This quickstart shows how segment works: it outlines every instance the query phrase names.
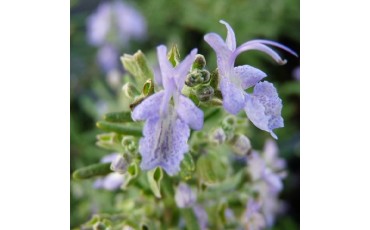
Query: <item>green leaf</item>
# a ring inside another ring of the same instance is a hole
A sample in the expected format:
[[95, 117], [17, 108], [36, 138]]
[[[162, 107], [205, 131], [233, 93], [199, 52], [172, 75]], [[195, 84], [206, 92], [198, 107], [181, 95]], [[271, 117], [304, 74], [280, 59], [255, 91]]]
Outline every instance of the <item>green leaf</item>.
[[180, 62], [180, 56], [179, 51], [176, 44], [174, 44], [168, 54], [168, 58], [171, 63], [173, 66], [177, 66]]
[[96, 123], [96, 125], [97, 127], [105, 131], [111, 132], [115, 132], [121, 134], [136, 136], [142, 136], [142, 132], [141, 128], [133, 127], [132, 127], [125, 125], [115, 123], [104, 121], [100, 121]]
[[95, 164], [76, 170], [73, 174], [73, 179], [88, 179], [97, 176], [103, 176], [108, 174], [112, 172], [110, 168], [111, 163], [97, 163], [99, 164]]
[[225, 225], [227, 221], [226, 219], [225, 212], [227, 208], [227, 203], [223, 202], [222, 202], [218, 205], [217, 210], [217, 214], [218, 218], [221, 222], [224, 226]]
[[153, 79], [153, 73], [151, 69], [148, 64], [144, 54], [139, 50], [133, 55], [124, 54], [124, 55], [125, 56], [121, 57], [121, 61], [125, 69], [133, 75], [138, 86], [140, 86], [144, 85], [146, 80], [149, 79]]
[[220, 157], [213, 153], [209, 153], [211, 154], [203, 155], [198, 159], [196, 169], [197, 174], [199, 177], [201, 182], [207, 185], [213, 185], [218, 184], [224, 180], [225, 180], [227, 173], [227, 168], [225, 164], [220, 158]]
[[138, 89], [130, 82], [127, 82], [127, 83], [123, 85], [122, 90], [124, 92], [125, 96], [131, 99], [139, 95], [140, 95], [140, 93]]
[[157, 198], [161, 198], [160, 186], [162, 178], [163, 178], [163, 172], [161, 168], [159, 167], [156, 168], [147, 172], [147, 176], [149, 183], [150, 187], [154, 194]]
[[181, 170], [180, 171], [180, 176], [183, 178], [181, 179], [187, 180], [191, 179], [194, 171], [195, 171], [195, 165], [192, 157], [190, 153], [188, 153], [184, 155], [184, 159], [182, 161], [180, 166]]
[[127, 122], [131, 122], [133, 121], [131, 117], [131, 112], [129, 111], [125, 111], [121, 112], [113, 112], [105, 114], [103, 118], [105, 121], [112, 122], [120, 122], [122, 123]]
[[200, 230], [200, 226], [199, 225], [195, 214], [192, 208], [183, 208], [185, 209], [181, 209], [181, 214], [185, 221], [186, 229], [191, 230]]

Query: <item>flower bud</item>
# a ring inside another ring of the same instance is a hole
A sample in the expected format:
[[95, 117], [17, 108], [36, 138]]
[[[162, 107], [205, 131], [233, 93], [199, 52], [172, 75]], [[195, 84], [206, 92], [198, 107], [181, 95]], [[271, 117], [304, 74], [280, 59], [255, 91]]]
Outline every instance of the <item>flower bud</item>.
[[195, 70], [188, 74], [186, 78], [185, 83], [187, 86], [192, 87], [196, 86], [200, 84], [209, 82], [210, 78], [210, 74], [209, 71], [205, 70]]
[[179, 208], [187, 208], [191, 207], [195, 204], [196, 200], [196, 194], [192, 191], [190, 187], [184, 183], [180, 183], [176, 190], [175, 199], [176, 203]]
[[122, 138], [121, 144], [123, 147], [125, 152], [127, 152], [132, 153], [132, 154], [136, 152], [138, 145], [137, 147], [137, 143], [135, 139], [136, 138], [134, 138], [130, 136], [127, 136]]
[[196, 91], [196, 95], [199, 100], [203, 102], [209, 101], [213, 97], [214, 93], [214, 89], [210, 86], [206, 85], [202, 86], [200, 86]]
[[228, 116], [223, 119], [225, 120], [223, 120], [221, 125], [223, 129], [227, 132], [228, 131], [233, 131], [235, 129], [237, 122], [236, 118], [234, 117], [236, 116]]
[[241, 134], [238, 134], [233, 137], [231, 141], [231, 147], [234, 152], [238, 155], [243, 156], [247, 155], [251, 150], [251, 144], [249, 138]]
[[106, 229], [106, 225], [103, 223], [99, 221], [100, 222], [95, 223], [93, 227], [93, 230], [105, 230]]
[[127, 159], [121, 155], [118, 155], [115, 159], [111, 164], [111, 170], [116, 172], [122, 174], [126, 173], [128, 168], [129, 163]]
[[218, 145], [224, 143], [226, 139], [226, 135], [223, 129], [221, 128], [217, 128], [217, 129], [213, 131], [210, 137], [210, 141], [213, 143], [218, 144]]
[[203, 69], [206, 65], [206, 61], [203, 55], [199, 54], [197, 54], [194, 62], [192, 66], [192, 69]]

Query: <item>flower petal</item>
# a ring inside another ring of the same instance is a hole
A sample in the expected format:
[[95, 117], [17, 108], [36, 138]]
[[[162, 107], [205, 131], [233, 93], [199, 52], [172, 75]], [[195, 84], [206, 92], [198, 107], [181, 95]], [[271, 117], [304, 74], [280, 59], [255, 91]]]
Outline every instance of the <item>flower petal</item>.
[[135, 107], [135, 108], [132, 113], [132, 119], [136, 121], [137, 120], [145, 120], [149, 118], [155, 118], [159, 117], [160, 106], [164, 96], [165, 92], [166, 91], [161, 91], [159, 92], [154, 94], [145, 99], [145, 100]]
[[248, 117], [255, 126], [270, 133], [276, 140], [277, 136], [273, 133], [273, 129], [284, 127], [282, 116], [281, 118], [282, 102], [280, 98], [279, 98], [276, 90], [274, 86], [270, 83], [265, 81], [259, 83], [255, 86], [253, 94], [246, 96], [246, 103], [245, 110]]
[[219, 73], [223, 76], [227, 76], [231, 70], [233, 66], [229, 64], [229, 59], [231, 55], [231, 51], [223, 40], [218, 34], [214, 33], [209, 33], [204, 36], [204, 40], [213, 48], [216, 53], [217, 59], [217, 64]]
[[167, 57], [167, 47], [163, 45], [161, 45], [157, 47], [157, 55], [160, 68], [161, 72], [162, 83], [164, 87], [164, 88], [168, 88], [170, 83], [171, 82], [169, 82], [172, 78], [174, 74], [173, 68]]
[[279, 54], [269, 47], [263, 44], [256, 42], [250, 41], [248, 42], [247, 42], [238, 47], [232, 55], [230, 61], [234, 64], [236, 57], [243, 52], [250, 50], [258, 50], [263, 52], [267, 54], [274, 59], [277, 63], [282, 65], [286, 64], [286, 60], [283, 60], [279, 55]]
[[220, 20], [220, 23], [225, 25], [227, 29], [228, 33], [227, 34], [226, 43], [230, 50], [234, 51], [236, 48], [236, 43], [235, 34], [232, 28], [226, 21], [222, 20]]
[[143, 132], [144, 138], [141, 139], [139, 145], [139, 151], [142, 156], [141, 168], [144, 170], [150, 170], [158, 166], [162, 167], [169, 175], [175, 175], [180, 169], [180, 163], [183, 158], [184, 153], [188, 152], [188, 146], [187, 141], [190, 135], [190, 130], [188, 125], [174, 115], [165, 119], [156, 118], [147, 120]]
[[263, 174], [263, 178], [269, 186], [270, 191], [274, 194], [276, 194], [280, 192], [283, 188], [282, 178], [279, 177], [279, 175], [272, 172], [268, 169], [266, 169]]
[[102, 188], [103, 188], [107, 190], [115, 190], [119, 188], [120, 188], [124, 181], [124, 176], [118, 173], [109, 173], [105, 178], [104, 176], [103, 181]]
[[186, 56], [184, 60], [179, 63], [175, 68], [174, 71], [175, 75], [174, 76], [177, 87], [181, 90], [183, 88], [185, 81], [187, 75], [195, 59], [195, 57], [197, 53], [197, 49], [193, 49], [190, 54]]
[[177, 188], [176, 190], [175, 197], [175, 201], [177, 205], [177, 207], [182, 208], [187, 208], [191, 207], [195, 204], [196, 200], [196, 195], [194, 191], [186, 184], [182, 182], [181, 182]]
[[246, 89], [253, 86], [267, 76], [264, 72], [258, 69], [248, 65], [242, 65], [244, 66], [239, 66], [234, 68], [234, 71], [237, 76], [241, 79], [241, 85], [243, 89]]
[[248, 167], [248, 171], [253, 181], [256, 181], [262, 178], [266, 167], [265, 163], [259, 154], [255, 151], [253, 151], [247, 159]]
[[102, 163], [110, 163], [114, 161], [120, 154], [118, 153], [112, 153], [110, 154], [105, 156], [99, 161]]
[[203, 125], [203, 111], [197, 107], [195, 105], [190, 99], [184, 96], [180, 95], [179, 100], [179, 104], [176, 109], [177, 112], [180, 118], [194, 130], [198, 130], [202, 129]]
[[226, 111], [230, 113], [235, 115], [242, 109], [243, 109], [245, 102], [244, 92], [242, 88], [237, 86], [231, 82], [228, 78], [224, 77], [222, 79], [221, 77], [220, 88], [222, 93], [223, 99], [223, 105]]

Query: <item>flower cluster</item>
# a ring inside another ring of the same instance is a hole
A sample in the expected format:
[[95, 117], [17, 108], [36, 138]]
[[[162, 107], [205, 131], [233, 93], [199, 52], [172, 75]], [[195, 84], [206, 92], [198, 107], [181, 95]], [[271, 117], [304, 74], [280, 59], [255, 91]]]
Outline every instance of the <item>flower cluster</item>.
[[[195, 49], [177, 66], [173, 67], [167, 57], [167, 48], [162, 45], [157, 47], [157, 51], [161, 75], [156, 77], [163, 85], [164, 89], [148, 97], [133, 110], [132, 116], [133, 120], [146, 120], [143, 132], [144, 137], [140, 141], [139, 151], [142, 156], [141, 168], [147, 171], [160, 165], [169, 175], [173, 175], [179, 171], [180, 163], [188, 149], [187, 141], [190, 134], [190, 129], [199, 130], [203, 127], [203, 112], [188, 98], [181, 93], [185, 83], [186, 77], [195, 59], [197, 50]], [[216, 52], [217, 57], [218, 71], [221, 77], [220, 86], [225, 110], [234, 115], [244, 108], [249, 118], [258, 128], [270, 132], [273, 137], [277, 139], [277, 136], [273, 133], [273, 129], [283, 127], [283, 119], [281, 115], [282, 103], [273, 85], [267, 81], [260, 82], [266, 75], [262, 71], [247, 65], [234, 67], [234, 63], [237, 56], [244, 51], [255, 49], [267, 53], [281, 65], [287, 61], [282, 60], [277, 53], [266, 45], [272, 45], [283, 49], [293, 54], [296, 54], [288, 48], [275, 42], [264, 40], [254, 40], [247, 42], [236, 48], [236, 42], [234, 32], [230, 26], [224, 21], [220, 22], [227, 27], [228, 33], [225, 43], [219, 35], [212, 33], [207, 34], [204, 38]], [[248, 94], [243, 90], [254, 86], [254, 94]]]
[[[270, 132], [273, 137], [277, 140], [277, 136], [273, 133], [273, 129], [279, 128], [284, 126], [282, 117], [281, 116], [282, 102], [278, 95], [274, 86], [267, 81], [263, 82], [260, 81], [268, 75], [258, 69], [248, 65], [234, 67], [236, 57], [243, 52], [250, 50], [259, 50], [269, 55], [279, 64], [283, 64], [287, 63], [278, 54], [266, 45], [275, 46], [296, 55], [292, 50], [276, 42], [265, 40], [251, 40], [236, 48], [236, 41], [234, 32], [229, 24], [222, 20], [220, 22], [226, 26], [228, 32], [225, 42], [217, 33], [208, 33], [204, 38], [207, 43], [216, 51], [218, 70], [220, 74], [221, 78], [220, 86], [223, 98], [223, 105], [226, 111], [232, 114], [237, 114], [240, 110], [244, 109], [249, 119], [260, 129]], [[255, 86], [253, 94], [247, 94], [244, 90]]]
[[261, 155], [254, 151], [248, 158], [248, 170], [251, 176], [253, 189], [258, 193], [258, 198], [260, 205], [257, 210], [261, 212], [265, 218], [266, 223], [269, 227], [273, 225], [275, 216], [281, 212], [281, 206], [278, 197], [279, 194], [283, 188], [282, 178], [283, 180], [286, 175], [286, 162], [282, 159], [278, 157], [278, 148], [276, 143], [272, 140], [267, 140], [265, 144], [264, 149], [262, 155]]
[[[272, 225], [282, 206], [278, 197], [283, 188], [283, 180], [286, 175], [286, 162], [278, 156], [277, 143], [272, 139], [267, 140], [262, 155], [254, 150], [246, 128], [250, 124], [244, 116], [234, 116], [244, 109], [249, 120], [259, 129], [269, 132], [273, 138], [278, 139], [273, 130], [285, 126], [281, 115], [282, 103], [273, 84], [262, 80], [268, 76], [259, 69], [248, 65], [234, 66], [238, 55], [247, 50], [258, 50], [270, 55], [279, 65], [287, 62], [268, 46], [278, 47], [296, 56], [292, 50], [276, 42], [265, 40], [251, 40], [237, 47], [234, 31], [229, 24], [221, 20], [222, 24], [226, 26], [227, 36], [225, 42], [217, 33], [207, 33], [203, 39], [213, 48], [217, 57], [217, 69], [213, 71], [206, 70], [206, 59], [194, 49], [181, 60], [175, 46], [168, 52], [166, 45], [159, 45], [156, 50], [159, 67], [158, 71], [153, 71], [146, 62], [144, 54], [140, 51], [133, 55], [125, 56], [123, 63], [126, 69], [132, 74], [133, 78], [127, 81], [123, 89], [126, 97], [130, 100], [130, 110], [105, 114], [104, 121], [96, 123], [98, 127], [110, 133], [99, 135], [97, 144], [101, 147], [122, 153], [107, 156], [102, 159], [102, 163], [76, 173], [76, 178], [88, 178], [92, 176], [105, 176], [95, 181], [94, 187], [115, 190], [119, 188], [126, 190], [128, 185], [137, 182], [135, 187], [144, 191], [152, 190], [155, 196], [147, 198], [142, 193], [132, 192], [126, 194], [140, 200], [140, 205], [146, 203], [155, 205], [162, 199], [167, 200], [155, 210], [148, 208], [138, 209], [138, 213], [146, 211], [144, 215], [162, 211], [167, 220], [178, 217], [178, 224], [181, 229], [186, 221], [187, 228], [193, 229], [218, 229], [243, 227], [247, 229], [263, 229]], [[103, 44], [108, 29], [103, 24], [101, 33], [90, 35], [91, 44]], [[167, 213], [169, 204], [177, 205], [179, 213]], [[116, 12], [120, 7], [109, 8], [103, 4], [101, 11]], [[121, 207], [126, 211], [135, 206], [132, 202]], [[231, 163], [239, 166], [246, 163], [246, 167], [228, 167]], [[236, 204], [240, 207], [234, 212], [230, 204]], [[195, 180], [198, 186], [197, 192], [191, 185]], [[137, 220], [136, 212], [132, 212], [132, 218]], [[206, 126], [212, 120], [216, 126]], [[250, 88], [254, 88], [252, 93], [246, 92]], [[210, 201], [209, 195], [216, 199]], [[144, 122], [142, 127], [137, 121]], [[215, 213], [207, 215], [209, 210]], [[133, 222], [124, 222], [128, 226]], [[94, 18], [89, 20], [94, 24]], [[216, 217], [221, 220], [213, 221]]]
[[106, 74], [119, 68], [119, 53], [121, 48], [127, 47], [131, 39], [140, 40], [146, 36], [146, 23], [144, 17], [133, 7], [121, 1], [112, 1], [110, 2], [104, 2], [99, 5], [97, 9], [87, 20], [87, 40], [90, 44], [99, 48], [97, 58], [99, 64]]

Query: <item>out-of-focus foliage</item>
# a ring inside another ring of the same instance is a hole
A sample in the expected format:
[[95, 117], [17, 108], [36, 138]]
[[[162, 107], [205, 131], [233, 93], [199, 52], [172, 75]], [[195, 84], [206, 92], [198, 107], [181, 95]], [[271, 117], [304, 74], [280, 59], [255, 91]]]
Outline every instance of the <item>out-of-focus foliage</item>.
[[[179, 219], [179, 210], [167, 210], [162, 206], [157, 206], [157, 200], [153, 194], [153, 188], [145, 186], [146, 175], [137, 177], [138, 185], [124, 193], [120, 190], [110, 191], [93, 188], [94, 180], [78, 181], [72, 180], [72, 173], [77, 169], [99, 162], [102, 157], [116, 151], [101, 148], [96, 145], [96, 135], [103, 133], [94, 126], [106, 112], [128, 111], [129, 102], [122, 88], [124, 82], [129, 82], [130, 75], [121, 68], [109, 73], [102, 71], [97, 62], [98, 47], [91, 46], [87, 41], [87, 19], [101, 3], [110, 1], [74, 0], [71, 4], [71, 20], [70, 24], [71, 58], [70, 119], [71, 141], [71, 228], [78, 228], [90, 219], [91, 226], [100, 221], [108, 225], [125, 217], [125, 213], [130, 212], [132, 219], [144, 212], [155, 217], [158, 208], [164, 215], [164, 220]], [[156, 63], [155, 47], [160, 44], [176, 44], [179, 48], [181, 58], [195, 46], [206, 57], [208, 70], [216, 69], [216, 56], [202, 37], [209, 32], [216, 32], [225, 36], [227, 30], [217, 22], [222, 18], [234, 27], [238, 45], [250, 39], [261, 38], [277, 41], [288, 46], [299, 53], [299, 0], [232, 0], [228, 1], [218, 0], [195, 0], [185, 1], [149, 0], [131, 1], [123, 1], [136, 8], [146, 18], [147, 34], [143, 39], [130, 41], [129, 46], [120, 47], [118, 51], [122, 56], [124, 53], [133, 54], [139, 49], [144, 52], [151, 67], [155, 67]], [[273, 82], [283, 102], [282, 116], [286, 127], [276, 130], [281, 156], [288, 161], [288, 176], [284, 181], [284, 189], [280, 197], [285, 202], [286, 212], [277, 221], [273, 229], [299, 229], [299, 83], [292, 75], [293, 70], [299, 66], [299, 60], [282, 53], [289, 60], [286, 66], [278, 66], [265, 55], [257, 52], [249, 52], [238, 57], [236, 64], [248, 64], [264, 70], [268, 75], [268, 81]], [[246, 129], [240, 131], [251, 139], [253, 148], [260, 150], [269, 134], [259, 130], [252, 125], [248, 125]], [[220, 119], [227, 114], [221, 113], [211, 117], [210, 127], [206, 127], [198, 135], [211, 132], [216, 124], [220, 126]], [[173, 186], [164, 183], [160, 184], [164, 196], [174, 195]], [[229, 184], [228, 186], [239, 186], [237, 170], [245, 165], [235, 165], [233, 172], [224, 172], [229, 176], [233, 175], [237, 185]], [[203, 194], [198, 199], [218, 199], [224, 196], [221, 190], [219, 194]], [[118, 213], [113, 218], [103, 221], [104, 216], [92, 217], [97, 213]], [[139, 220], [136, 224], [155, 226], [159, 224], [150, 220]], [[203, 178], [211, 183], [216, 180], [223, 180], [222, 175], [215, 174], [212, 178]], [[231, 150], [227, 147], [216, 150], [225, 153]], [[203, 172], [201, 168], [193, 172], [200, 176]], [[190, 159], [183, 167], [192, 168]], [[203, 164], [201, 160], [197, 156], [196, 163]], [[183, 214], [191, 219], [191, 212]], [[134, 177], [135, 169], [131, 167], [132, 172]], [[166, 174], [163, 180], [170, 179]], [[211, 218], [220, 218], [215, 214]], [[197, 139], [193, 136], [192, 143]], [[133, 201], [139, 199], [139, 204]], [[219, 206], [215, 210], [224, 208]]]

